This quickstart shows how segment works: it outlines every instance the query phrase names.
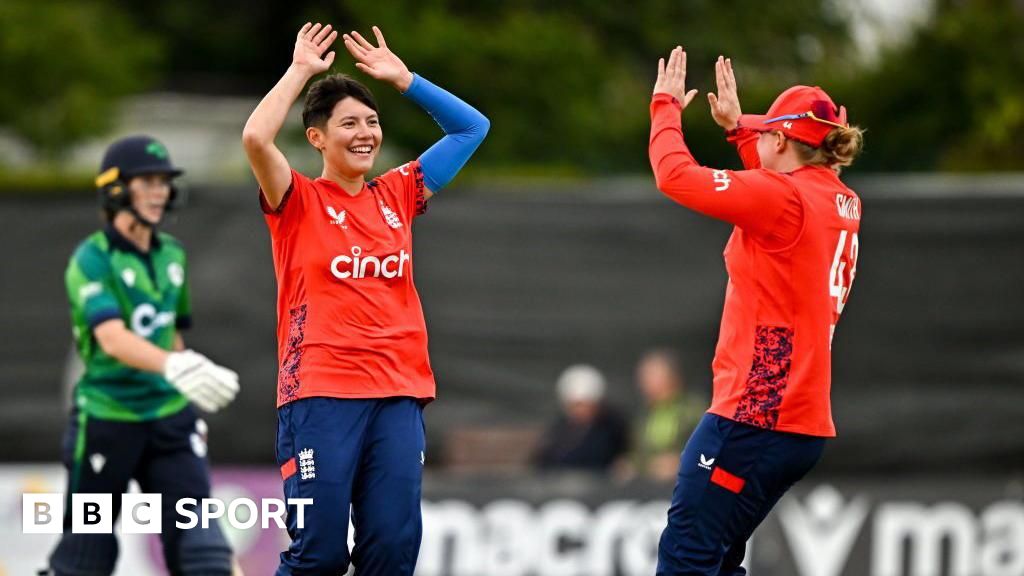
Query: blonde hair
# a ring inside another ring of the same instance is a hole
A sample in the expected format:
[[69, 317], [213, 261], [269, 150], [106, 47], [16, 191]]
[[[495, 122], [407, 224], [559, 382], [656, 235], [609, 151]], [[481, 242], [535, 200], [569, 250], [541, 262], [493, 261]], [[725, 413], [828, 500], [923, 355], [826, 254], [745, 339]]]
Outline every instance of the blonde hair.
[[855, 126], [841, 128], [837, 127], [831, 130], [822, 143], [820, 147], [816, 148], [804, 143], [792, 140], [800, 160], [806, 165], [821, 165], [836, 168], [850, 166], [863, 147], [863, 130]]

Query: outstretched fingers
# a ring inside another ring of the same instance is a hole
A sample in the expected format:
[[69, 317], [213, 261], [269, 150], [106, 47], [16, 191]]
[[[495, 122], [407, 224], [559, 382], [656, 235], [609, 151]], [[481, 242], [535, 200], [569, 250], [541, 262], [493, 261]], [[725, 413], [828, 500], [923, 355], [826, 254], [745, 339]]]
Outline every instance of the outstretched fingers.
[[669, 79], [674, 82], [679, 82], [681, 78], [685, 76], [685, 54], [679, 46], [677, 46], [671, 51], [667, 65], [667, 69], [666, 72]]
[[741, 114], [741, 110], [737, 93], [736, 82], [730, 59], [720, 55], [715, 62], [715, 77], [717, 89], [717, 93], [709, 92], [707, 96], [713, 118], [722, 127], [728, 130], [734, 129]]
[[718, 89], [718, 97], [722, 99], [727, 99], [731, 101], [737, 100], [737, 90], [735, 78], [732, 68], [730, 59], [720, 56], [716, 64], [716, 82]]
[[698, 92], [695, 88], [685, 92], [685, 82], [687, 69], [687, 55], [681, 46], [677, 46], [678, 58], [676, 63], [678, 80], [681, 91], [684, 91], [682, 101], [684, 107], [688, 106]]
[[677, 46], [671, 52], [668, 64], [668, 74], [670, 79], [674, 82], [683, 85], [685, 84], [686, 68], [686, 55], [681, 46]]
[[321, 48], [325, 49], [331, 46], [335, 42], [337, 38], [339, 33], [337, 31], [333, 31], [321, 44]]
[[663, 93], [676, 97], [685, 108], [697, 94], [697, 89], [686, 91], [685, 79], [686, 75], [686, 54], [682, 47], [677, 45], [670, 53], [668, 59], [659, 58], [658, 67], [658, 77], [654, 90], [655, 94]]
[[383, 35], [380, 29], [376, 25], [372, 26], [372, 30], [378, 42], [378, 46], [381, 48], [387, 48], [387, 46]]
[[303, 36], [303, 39], [309, 41], [313, 41], [313, 39], [320, 31], [323, 27], [321, 23], [315, 23], [312, 27], [307, 30]]
[[364, 59], [368, 52], [363, 48], [348, 34], [343, 34], [343, 41], [346, 47], [352, 56], [358, 60]]
[[725, 58], [723, 64], [725, 72], [725, 78], [727, 86], [731, 93], [735, 94], [737, 91], [737, 86], [735, 76], [730, 58]]
[[350, 35], [360, 47], [368, 52], [376, 48], [357, 31], [352, 31]]
[[320, 44], [331, 32], [332, 26], [328, 24], [312, 37], [312, 42], [316, 44]]
[[337, 31], [333, 31], [325, 38], [317, 43], [317, 50], [318, 54], [322, 56], [325, 51], [333, 44], [336, 39], [338, 35]]

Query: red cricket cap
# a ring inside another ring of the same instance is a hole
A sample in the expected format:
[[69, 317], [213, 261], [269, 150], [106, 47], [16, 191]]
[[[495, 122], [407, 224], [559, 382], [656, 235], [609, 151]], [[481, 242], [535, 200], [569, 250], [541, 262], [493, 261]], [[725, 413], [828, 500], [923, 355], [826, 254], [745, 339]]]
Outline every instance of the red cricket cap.
[[778, 96], [765, 115], [745, 114], [739, 118], [738, 126], [759, 132], [780, 131], [788, 138], [799, 141], [814, 147], [820, 147], [826, 136], [836, 127], [848, 127], [847, 116], [845, 107], [837, 106], [824, 90], [817, 86], [813, 87], [798, 85], [788, 89]]

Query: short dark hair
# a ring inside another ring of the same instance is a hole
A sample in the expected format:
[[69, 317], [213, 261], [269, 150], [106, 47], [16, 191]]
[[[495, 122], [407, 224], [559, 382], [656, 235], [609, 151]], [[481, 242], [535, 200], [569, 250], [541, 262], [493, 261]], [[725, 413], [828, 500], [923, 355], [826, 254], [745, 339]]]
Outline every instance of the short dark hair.
[[317, 127], [322, 128], [330, 117], [336, 104], [348, 97], [354, 98], [377, 112], [378, 108], [371, 92], [365, 85], [345, 74], [337, 73], [325, 77], [313, 83], [308, 90], [305, 100], [302, 115], [304, 128]]

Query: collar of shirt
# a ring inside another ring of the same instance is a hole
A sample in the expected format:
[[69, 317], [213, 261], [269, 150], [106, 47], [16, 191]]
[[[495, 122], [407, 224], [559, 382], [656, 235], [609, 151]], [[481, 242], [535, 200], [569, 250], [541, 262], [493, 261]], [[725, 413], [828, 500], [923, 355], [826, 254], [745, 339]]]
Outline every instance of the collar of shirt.
[[159, 250], [161, 243], [158, 233], [154, 230], [152, 234], [150, 250], [145, 252], [119, 232], [112, 224], [108, 224], [104, 231], [111, 247], [126, 252], [130, 252], [146, 258], [155, 251]]

